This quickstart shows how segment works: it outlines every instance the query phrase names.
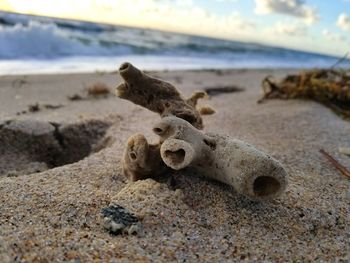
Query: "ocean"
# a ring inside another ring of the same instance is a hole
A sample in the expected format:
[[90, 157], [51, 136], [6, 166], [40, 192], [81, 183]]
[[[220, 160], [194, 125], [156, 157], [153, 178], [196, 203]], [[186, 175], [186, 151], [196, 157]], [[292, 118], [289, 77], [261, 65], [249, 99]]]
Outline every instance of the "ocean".
[[[0, 74], [21, 74], [83, 72], [104, 71], [116, 70], [122, 62], [128, 61], [143, 69], [152, 70], [199, 69], [250, 68], [293, 68], [330, 67], [340, 59], [330, 56], [256, 44], [180, 34], [147, 29], [142, 29], [94, 23], [0, 12]], [[341, 66], [350, 67], [350, 61], [346, 60]]]

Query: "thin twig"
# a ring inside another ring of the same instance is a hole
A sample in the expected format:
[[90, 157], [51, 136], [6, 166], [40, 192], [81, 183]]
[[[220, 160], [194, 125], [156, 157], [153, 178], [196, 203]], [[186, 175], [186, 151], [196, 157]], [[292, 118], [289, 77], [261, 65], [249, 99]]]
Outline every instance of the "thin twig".
[[346, 167], [341, 164], [328, 153], [325, 150], [321, 149], [320, 148], [320, 153], [322, 153], [334, 166], [336, 168], [345, 176], [349, 178], [350, 178], [350, 172]]
[[346, 60], [348, 59], [349, 52], [348, 52], [346, 53], [345, 54], [345, 55], [339, 59], [336, 63], [331, 66], [330, 69], [332, 70], [337, 66], [342, 63]]

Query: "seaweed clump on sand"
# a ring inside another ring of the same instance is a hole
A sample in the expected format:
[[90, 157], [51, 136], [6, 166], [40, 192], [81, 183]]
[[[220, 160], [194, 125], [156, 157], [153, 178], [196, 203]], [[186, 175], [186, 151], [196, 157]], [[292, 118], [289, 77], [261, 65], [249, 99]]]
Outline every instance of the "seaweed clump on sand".
[[350, 71], [331, 69], [315, 69], [313, 70], [303, 71], [295, 75], [289, 75], [280, 81], [274, 80], [271, 76], [267, 76], [262, 82], [262, 86], [264, 93], [263, 98], [258, 101], [259, 103], [267, 99], [272, 99], [276, 98], [283, 99], [307, 99], [319, 102], [330, 108], [336, 113], [345, 118], [350, 120]]

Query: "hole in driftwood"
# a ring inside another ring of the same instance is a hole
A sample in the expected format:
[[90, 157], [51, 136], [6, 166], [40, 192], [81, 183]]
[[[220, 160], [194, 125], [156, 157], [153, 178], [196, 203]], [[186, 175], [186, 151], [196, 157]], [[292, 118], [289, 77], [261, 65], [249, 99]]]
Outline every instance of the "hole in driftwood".
[[268, 176], [262, 176], [255, 179], [253, 189], [254, 189], [254, 193], [258, 196], [267, 196], [276, 193], [280, 188], [280, 184], [278, 180], [272, 177]]

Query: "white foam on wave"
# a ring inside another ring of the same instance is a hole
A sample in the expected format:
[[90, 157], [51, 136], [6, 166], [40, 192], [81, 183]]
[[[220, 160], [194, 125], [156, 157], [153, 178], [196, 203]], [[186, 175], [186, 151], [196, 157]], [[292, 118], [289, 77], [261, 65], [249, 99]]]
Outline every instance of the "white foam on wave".
[[278, 61], [273, 62], [269, 61], [255, 60], [239, 61], [218, 60], [215, 58], [196, 58], [177, 56], [138, 55], [119, 55], [121, 56], [99, 57], [92, 57], [84, 56], [63, 58], [48, 60], [20, 60], [0, 60], [0, 75], [36, 74], [78, 73], [88, 73], [100, 71], [116, 71], [122, 63], [126, 61], [133, 63], [143, 70], [199, 70], [203, 69], [256, 68], [298, 68], [325, 67], [325, 62], [312, 62], [303, 64]]
[[[245, 43], [164, 32], [143, 29], [139, 29], [116, 26], [29, 16], [24, 15], [1, 13], [0, 14], [5, 21], [0, 26], [0, 74], [64, 73], [69, 72], [92, 72], [98, 70], [115, 70], [119, 64], [125, 61], [129, 61], [144, 69], [152, 70], [175, 69], [239, 68], [276, 68], [280, 67], [289, 68], [330, 67], [339, 59], [333, 57], [259, 45], [250, 43]], [[344, 61], [341, 66], [350, 67], [350, 61]]]
[[0, 75], [36, 74], [70, 73], [86, 73], [100, 71], [116, 71], [122, 63], [126, 61], [133, 63], [143, 70], [175, 70], [198, 69], [221, 68], [227, 68], [232, 67], [232, 65], [212, 59], [203, 59], [199, 58], [195, 59], [186, 57], [141, 55], [120, 55], [122, 56], [106, 57], [73, 57], [50, 60], [0, 60]]
[[31, 58], [54, 58], [68, 56], [108, 55], [128, 52], [128, 48], [118, 47], [118, 50], [102, 47], [92, 39], [87, 39], [80, 41], [72, 36], [70, 32], [60, 28], [54, 24], [45, 24], [35, 21], [29, 21], [28, 25], [21, 24], [17, 24], [14, 26], [0, 26], [0, 59]]

